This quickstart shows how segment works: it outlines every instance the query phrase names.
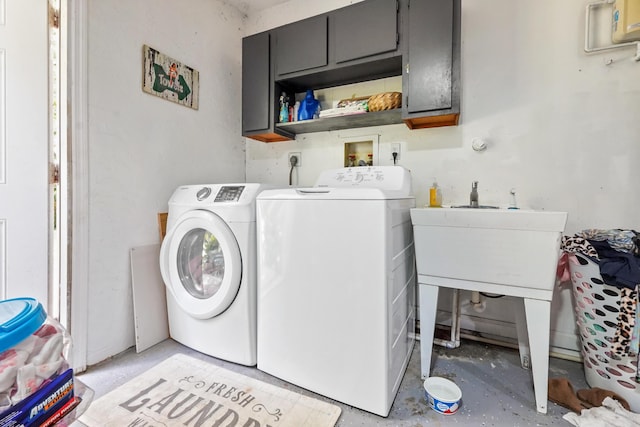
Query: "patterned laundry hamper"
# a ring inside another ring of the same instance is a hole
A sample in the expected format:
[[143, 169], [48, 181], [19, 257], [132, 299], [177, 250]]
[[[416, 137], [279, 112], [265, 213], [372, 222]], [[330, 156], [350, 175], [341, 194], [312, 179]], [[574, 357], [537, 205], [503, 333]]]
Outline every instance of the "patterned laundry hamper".
[[598, 264], [582, 254], [575, 254], [579, 264], [569, 263], [578, 329], [580, 334], [584, 367], [586, 380], [591, 387], [598, 387], [616, 392], [628, 401], [633, 412], [640, 412], [640, 385], [636, 380], [638, 355], [618, 355], [614, 353], [611, 343], [618, 327], [618, 318], [620, 303], [620, 291], [617, 287], [606, 284], [602, 279]]

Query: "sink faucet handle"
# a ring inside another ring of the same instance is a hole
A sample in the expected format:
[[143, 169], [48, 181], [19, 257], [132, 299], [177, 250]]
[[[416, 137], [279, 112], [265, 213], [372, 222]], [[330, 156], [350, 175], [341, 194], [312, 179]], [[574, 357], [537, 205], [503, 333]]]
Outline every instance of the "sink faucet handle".
[[518, 209], [516, 201], [516, 190], [515, 188], [511, 188], [510, 193], [510, 202], [508, 208], [509, 209]]
[[473, 207], [478, 207], [479, 205], [479, 200], [477, 188], [478, 184], [478, 181], [473, 181], [472, 184], [472, 189], [470, 195], [470, 206]]

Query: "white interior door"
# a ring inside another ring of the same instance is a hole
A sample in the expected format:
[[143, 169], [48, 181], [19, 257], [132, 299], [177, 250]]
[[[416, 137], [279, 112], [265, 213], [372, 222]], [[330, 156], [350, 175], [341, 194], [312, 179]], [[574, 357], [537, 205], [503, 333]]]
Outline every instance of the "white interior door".
[[0, 0], [0, 295], [2, 299], [26, 296], [37, 298], [44, 307], [48, 307], [48, 91], [48, 4], [46, 0]]

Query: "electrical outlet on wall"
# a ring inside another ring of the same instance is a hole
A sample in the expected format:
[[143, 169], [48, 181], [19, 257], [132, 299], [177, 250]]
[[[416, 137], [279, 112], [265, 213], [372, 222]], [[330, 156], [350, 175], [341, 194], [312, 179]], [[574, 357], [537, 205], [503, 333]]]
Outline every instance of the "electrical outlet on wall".
[[296, 158], [297, 156], [297, 162], [295, 166], [296, 167], [300, 167], [301, 165], [301, 153], [299, 152], [289, 152], [288, 155], [288, 165], [290, 168], [291, 164], [291, 158], [295, 156]]
[[390, 160], [394, 160], [393, 153], [397, 153], [397, 155], [396, 160], [400, 161], [401, 155], [401, 143], [397, 142], [398, 143], [391, 143], [390, 146], [390, 151], [389, 158]]

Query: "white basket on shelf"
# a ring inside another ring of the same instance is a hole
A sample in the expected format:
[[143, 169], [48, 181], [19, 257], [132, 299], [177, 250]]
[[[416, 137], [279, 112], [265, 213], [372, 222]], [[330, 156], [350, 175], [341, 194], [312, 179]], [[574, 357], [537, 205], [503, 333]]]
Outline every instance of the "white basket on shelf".
[[617, 287], [605, 284], [601, 276], [598, 264], [582, 254], [575, 254], [579, 264], [569, 263], [578, 329], [580, 334], [581, 345], [586, 381], [592, 387], [598, 387], [616, 392], [628, 401], [633, 412], [640, 412], [640, 385], [636, 380], [638, 355], [628, 355], [622, 356], [615, 354], [611, 343], [618, 327], [618, 317], [620, 305], [620, 291]]

